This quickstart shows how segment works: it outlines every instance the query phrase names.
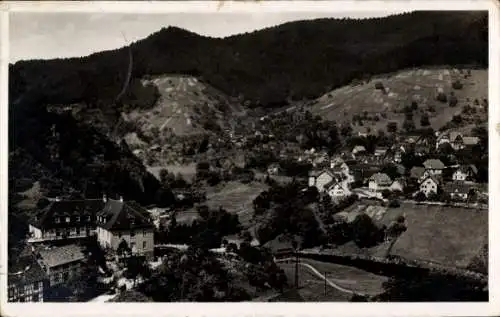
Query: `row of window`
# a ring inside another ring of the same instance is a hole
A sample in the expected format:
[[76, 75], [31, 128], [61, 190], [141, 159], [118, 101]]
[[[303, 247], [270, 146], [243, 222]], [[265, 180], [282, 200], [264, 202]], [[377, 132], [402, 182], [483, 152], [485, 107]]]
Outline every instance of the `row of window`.
[[[68, 223], [71, 222], [71, 217], [67, 216], [65, 217], [55, 217], [55, 223], [60, 223], [64, 222]], [[75, 219], [76, 222], [80, 222], [81, 220], [85, 219], [84, 217], [76, 216]], [[86, 220], [89, 221], [91, 221], [91, 216], [86, 216]]]
[[88, 235], [90, 230], [89, 228], [83, 227], [76, 227], [68, 230], [62, 230], [64, 231], [58, 230], [48, 230], [46, 234], [51, 235], [55, 234], [57, 238], [58, 237], [70, 235], [78, 235], [86, 233]]
[[[131, 230], [130, 232], [130, 236], [133, 237], [134, 237], [136, 233], [135, 230]], [[148, 231], [144, 230], [142, 232], [144, 238], [146, 236], [147, 232]], [[120, 238], [122, 238], [122, 234], [120, 231], [118, 234], [119, 239]]]
[[14, 297], [9, 297], [9, 301], [26, 302], [41, 302], [43, 301], [43, 297], [39, 294], [32, 294], [34, 295], [22, 296], [16, 299], [15, 301]]
[[59, 272], [51, 274], [50, 279], [50, 284], [53, 285], [62, 283], [69, 280], [70, 276], [71, 276], [77, 272], [72, 271], [74, 270], [71, 270], [67, 271]]
[[22, 296], [23, 294], [30, 295], [33, 293], [40, 292], [43, 290], [43, 282], [34, 282], [36, 283], [24, 285], [24, 287], [9, 287], [9, 297], [13, 297]]

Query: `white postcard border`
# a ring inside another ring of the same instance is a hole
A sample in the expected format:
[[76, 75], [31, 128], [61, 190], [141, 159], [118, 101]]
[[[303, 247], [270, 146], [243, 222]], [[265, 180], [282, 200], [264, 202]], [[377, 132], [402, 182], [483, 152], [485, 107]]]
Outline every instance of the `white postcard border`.
[[[201, 1], [129, 1], [63, 2], [55, 1], [37, 2], [33, 1], [0, 3], [1, 48], [0, 82], [1, 126], [4, 130], [0, 135], [0, 174], [2, 178], [0, 185], [1, 264], [0, 271], [0, 307], [2, 316], [93, 316], [97, 315], [124, 316], [166, 315], [171, 316], [282, 316], [286, 315], [299, 316], [325, 315], [364, 316], [500, 316], [500, 300], [499, 273], [493, 268], [500, 267], [498, 254], [500, 217], [494, 210], [499, 204], [500, 185], [494, 175], [499, 172], [500, 152], [494, 144], [500, 144], [499, 133], [495, 130], [500, 121], [499, 94], [498, 88], [500, 47], [498, 42], [499, 36], [499, 13], [498, 4], [493, 1], [441, 1], [261, 1], [257, 2]], [[224, 304], [182, 303], [103, 303], [67, 303], [62, 304], [50, 303], [6, 303], [7, 225], [7, 211], [8, 135], [7, 131], [8, 117], [8, 39], [9, 33], [8, 12], [61, 12], [149, 13], [156, 14], [183, 12], [206, 14], [229, 14], [233, 12], [267, 12], [328, 11], [332, 12], [347, 11], [390, 11], [393, 10], [489, 10], [489, 131], [490, 174], [489, 179], [489, 240], [489, 281], [490, 303], [232, 303]]]

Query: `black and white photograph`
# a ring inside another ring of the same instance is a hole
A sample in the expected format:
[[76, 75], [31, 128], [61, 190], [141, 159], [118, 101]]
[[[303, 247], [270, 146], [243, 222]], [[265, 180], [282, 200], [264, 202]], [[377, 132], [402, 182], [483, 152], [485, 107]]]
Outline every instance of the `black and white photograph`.
[[6, 298], [9, 303], [57, 303], [284, 302], [489, 302], [489, 212], [489, 10], [414, 10], [408, 5], [397, 10], [287, 11], [154, 12], [16, 11], [8, 12], [8, 140], [8, 193], [6, 211]]

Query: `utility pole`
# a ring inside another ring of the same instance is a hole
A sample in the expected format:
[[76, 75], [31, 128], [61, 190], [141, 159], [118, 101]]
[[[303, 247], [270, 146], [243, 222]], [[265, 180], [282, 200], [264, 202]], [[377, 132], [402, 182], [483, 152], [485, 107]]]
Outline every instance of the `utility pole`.
[[299, 261], [298, 250], [295, 250], [295, 286], [297, 290], [299, 287]]
[[298, 247], [298, 243], [294, 240], [293, 239], [292, 244], [295, 255], [295, 288], [298, 289], [299, 287], [299, 260]]
[[327, 272], [325, 272], [324, 275], [324, 294], [326, 297], [327, 291]]

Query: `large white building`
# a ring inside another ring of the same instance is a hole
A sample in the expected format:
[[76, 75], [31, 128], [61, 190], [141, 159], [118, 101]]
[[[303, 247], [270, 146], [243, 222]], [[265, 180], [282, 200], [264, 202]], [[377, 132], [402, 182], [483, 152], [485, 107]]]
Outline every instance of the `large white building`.
[[122, 241], [126, 242], [132, 253], [152, 257], [154, 252], [154, 224], [148, 212], [136, 203], [132, 201], [124, 202], [123, 199], [118, 200], [108, 199], [102, 211], [97, 214], [97, 234], [98, 240], [101, 246], [117, 251], [119, 245]]

